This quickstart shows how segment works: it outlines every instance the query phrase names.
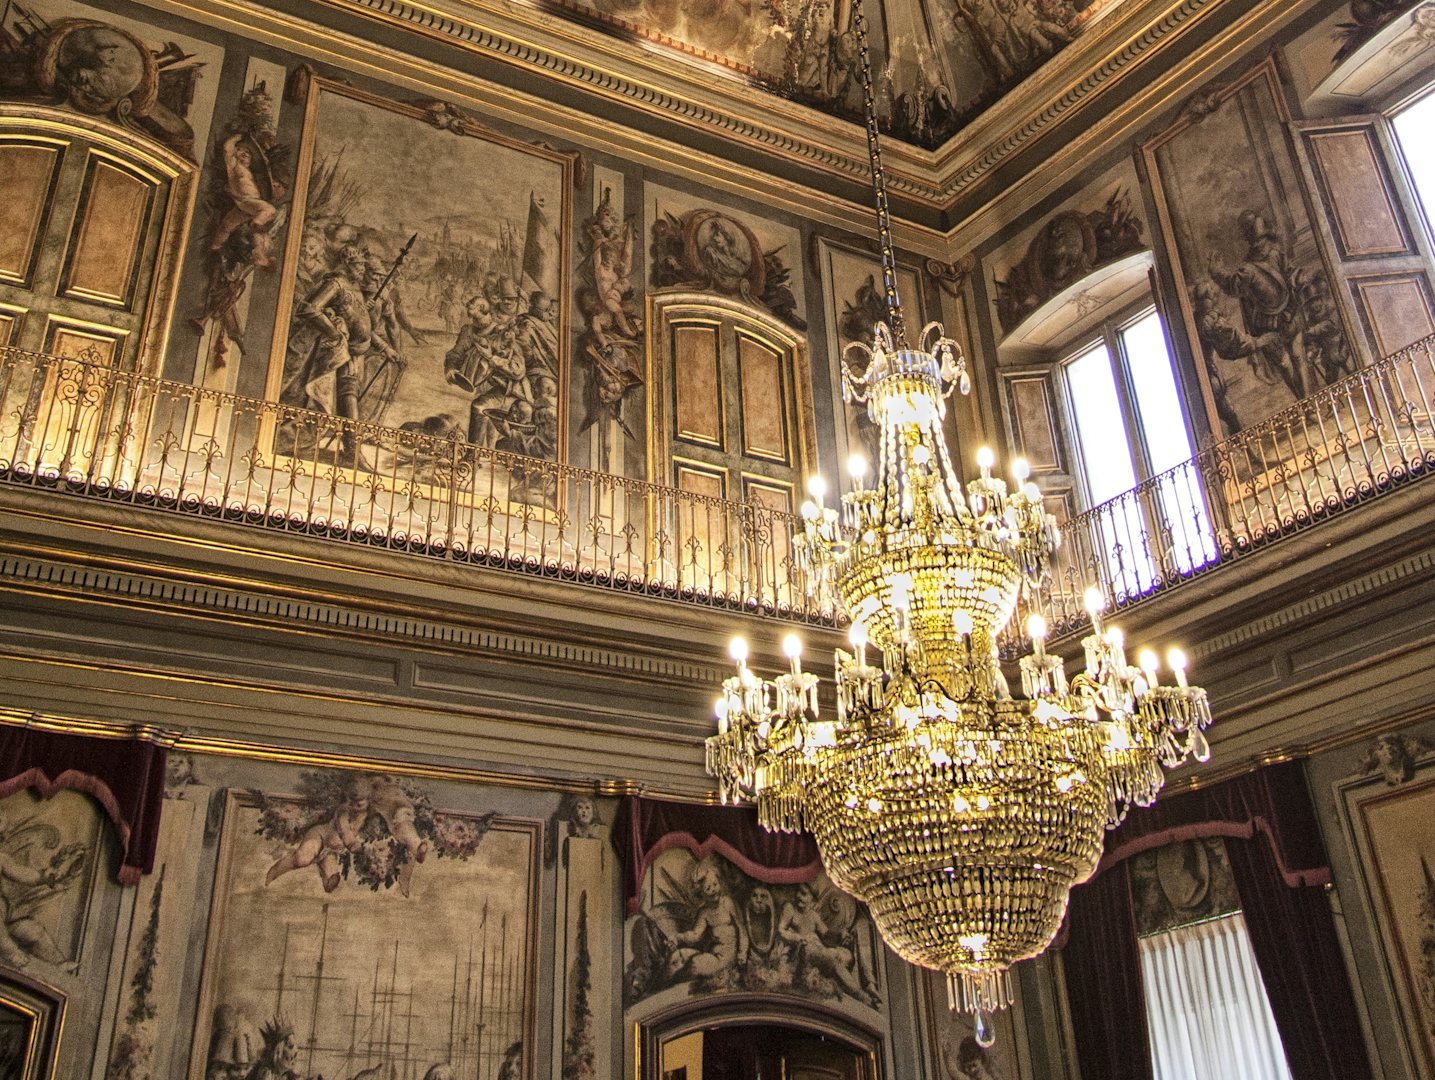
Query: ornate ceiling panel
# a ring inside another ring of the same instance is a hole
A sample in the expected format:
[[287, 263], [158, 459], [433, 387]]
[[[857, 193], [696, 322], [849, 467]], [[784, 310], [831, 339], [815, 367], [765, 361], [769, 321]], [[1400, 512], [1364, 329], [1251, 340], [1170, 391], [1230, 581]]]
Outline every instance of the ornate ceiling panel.
[[[984, 109], [1010, 91], [1080, 35], [1094, 21], [1126, 0], [868, 0], [867, 7], [882, 111], [889, 134], [929, 150], [941, 145]], [[710, 68], [783, 98], [850, 120], [860, 120], [861, 97], [851, 0], [532, 0], [538, 8]]]

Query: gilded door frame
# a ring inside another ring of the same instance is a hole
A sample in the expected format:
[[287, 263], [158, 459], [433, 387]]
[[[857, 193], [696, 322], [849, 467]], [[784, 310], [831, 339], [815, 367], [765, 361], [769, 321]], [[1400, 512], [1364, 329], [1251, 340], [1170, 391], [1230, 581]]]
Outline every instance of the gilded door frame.
[[[180, 270], [194, 212], [200, 166], [135, 132], [95, 117], [56, 107], [27, 103], [0, 102], [0, 131], [70, 141], [81, 138], [109, 156], [169, 186], [169, 194], [160, 217], [160, 229], [155, 249], [155, 264], [143, 310], [135, 313], [140, 328], [134, 352], [134, 369], [144, 375], [160, 374], [178, 293]], [[109, 329], [100, 323], [96, 329]]]
[[671, 1040], [709, 1028], [748, 1024], [763, 1024], [786, 1027], [831, 1038], [846, 1045], [865, 1057], [869, 1080], [885, 1080], [886, 1070], [885, 1036], [879, 1030], [865, 1025], [843, 1013], [821, 1005], [784, 996], [767, 994], [729, 994], [684, 1001], [632, 1023], [633, 1080], [661, 1080], [662, 1046]]
[[668, 354], [661, 335], [672, 315], [719, 320], [729, 318], [782, 353], [792, 355], [791, 390], [794, 409], [793, 424], [793, 469], [800, 476], [815, 468], [817, 461], [811, 373], [806, 339], [793, 328], [765, 310], [735, 299], [708, 293], [680, 290], [652, 290], [647, 297], [646, 367], [648, 412], [647, 479], [660, 486], [673, 486], [666, 468], [673, 455], [671, 428], [673, 423], [672, 380]]

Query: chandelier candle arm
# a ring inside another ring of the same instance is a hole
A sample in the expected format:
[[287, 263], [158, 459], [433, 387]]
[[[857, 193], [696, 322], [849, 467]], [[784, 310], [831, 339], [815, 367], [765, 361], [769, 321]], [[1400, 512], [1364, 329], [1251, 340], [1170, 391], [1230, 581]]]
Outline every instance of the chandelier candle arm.
[[768, 681], [749, 670], [747, 644], [738, 638], [730, 649], [738, 671], [724, 682], [705, 759], [725, 801], [755, 801], [760, 824], [773, 831], [811, 830], [831, 881], [867, 905], [884, 940], [904, 960], [946, 972], [951, 1007], [983, 1015], [1012, 1002], [1011, 965], [1046, 950], [1063, 919], [1070, 889], [1096, 871], [1106, 829], [1158, 795], [1167, 768], [1210, 755], [1204, 729], [1212, 722], [1205, 690], [1187, 684], [1185, 658], [1175, 649], [1168, 658], [1175, 684], [1160, 683], [1155, 653], [1140, 653], [1140, 667], [1128, 665], [1122, 632], [1104, 622], [1106, 599], [1096, 587], [1086, 591], [1092, 631], [1082, 639], [1085, 669], [1068, 680], [1062, 658], [1046, 650], [1046, 619], [1037, 611], [1026, 623], [1033, 651], [1019, 660], [1023, 697], [1013, 697], [996, 656], [996, 643], [1025, 590], [1030, 602], [1050, 586], [1050, 559], [1061, 538], [1024, 461], [1012, 463], [1012, 485], [994, 475], [995, 455], [985, 447], [976, 456], [980, 475], [963, 487], [951, 462], [942, 428], [948, 397], [972, 389], [962, 348], [932, 322], [909, 344], [900, 308], [861, 4], [856, 0], [853, 22], [859, 37], [888, 319], [876, 325], [870, 342], [850, 343], [842, 357], [843, 400], [863, 404], [879, 433], [874, 474], [861, 458], [849, 462], [850, 489], [829, 508], [825, 481], [813, 476], [793, 546], [795, 564], [815, 602], [840, 608], [851, 619], [850, 651], [834, 649], [835, 712], [819, 713], [818, 676], [802, 669], [800, 641], [783, 643], [790, 670]]

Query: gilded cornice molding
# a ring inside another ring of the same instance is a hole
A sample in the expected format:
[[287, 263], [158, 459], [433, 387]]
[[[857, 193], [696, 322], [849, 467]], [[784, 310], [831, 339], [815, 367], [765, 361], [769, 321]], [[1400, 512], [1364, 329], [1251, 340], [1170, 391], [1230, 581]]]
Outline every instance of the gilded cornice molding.
[[[861, 128], [762, 92], [762, 111], [752, 111], [752, 89], [735, 81], [729, 91], [725, 78], [703, 80], [675, 65], [653, 65], [651, 54], [625, 55], [613, 38], [531, 9], [469, 4], [473, 17], [447, 13], [403, 0], [319, 0], [329, 6], [346, 9], [467, 47], [508, 63], [534, 69], [641, 109], [707, 132], [717, 132], [772, 153], [865, 184], [869, 168]], [[932, 180], [908, 169], [889, 173], [889, 186], [896, 192], [934, 208], [941, 205], [941, 189]], [[904, 146], [893, 157], [931, 158], [928, 152]], [[541, 41], [531, 36], [541, 26]], [[521, 19], [509, 14], [514, 10], [523, 11]]]
[[336, 603], [246, 590], [220, 584], [190, 582], [93, 566], [21, 556], [0, 557], [0, 581], [17, 583], [53, 595], [75, 595], [133, 602], [192, 615], [222, 615], [288, 630], [319, 629], [447, 648], [455, 652], [497, 654], [590, 671], [603, 670], [617, 676], [668, 680], [682, 684], [717, 685], [725, 673], [715, 665], [686, 662], [680, 657], [642, 653], [466, 625], [407, 614], [395, 614]]
[[27, 712], [0, 707], [0, 725], [88, 737], [149, 742], [173, 752], [205, 754], [317, 768], [332, 768], [410, 776], [430, 780], [462, 782], [559, 793], [568, 792], [617, 797], [642, 793], [669, 800], [704, 804], [716, 801], [710, 796], [702, 798], [687, 792], [665, 792], [628, 778], [581, 779], [556, 775], [536, 775], [476, 767], [448, 765], [316, 749], [208, 735], [149, 724], [131, 724], [60, 715], [48, 712]]
[[[621, 127], [590, 106], [579, 109], [505, 85], [500, 81], [354, 35], [247, 0], [153, 0], [164, 10], [271, 46], [354, 77], [374, 79], [403, 93], [452, 103], [496, 121], [520, 126], [536, 134], [569, 140], [585, 150], [599, 151], [772, 206], [812, 221], [849, 231], [868, 232], [871, 212], [864, 201], [851, 201], [825, 191], [814, 201], [814, 184], [774, 175], [742, 160], [655, 139], [641, 131]], [[441, 33], [429, 24], [450, 25], [447, 17], [415, 11], [413, 23], [368, 8], [363, 0], [312, 0], [317, 3], [424, 34], [519, 67], [541, 67], [522, 58], [546, 55], [546, 51], [509, 35], [476, 30], [459, 38]], [[847, 146], [836, 158], [843, 167], [825, 167], [821, 152], [804, 140], [805, 153], [787, 156], [846, 179], [854, 191], [866, 189], [867, 166], [860, 128], [828, 121]], [[589, 83], [571, 82], [640, 108], [647, 99], [667, 100], [663, 92], [640, 81], [609, 74]], [[924, 256], [946, 256], [945, 234], [930, 225], [900, 220], [895, 223], [899, 247]], [[782, 141], [777, 133], [764, 127], [754, 133], [754, 140], [771, 150]], [[545, 74], [558, 75], [575, 61], [555, 58]], [[604, 86], [633, 87], [635, 96], [628, 99]], [[645, 110], [654, 115], [671, 115], [650, 104]]]
[[1422, 551], [1313, 595], [1200, 642], [1192, 651], [1195, 658], [1217, 655], [1227, 650], [1239, 647], [1273, 632], [1292, 626], [1307, 624], [1312, 619], [1375, 593], [1404, 586], [1435, 571], [1435, 550]]

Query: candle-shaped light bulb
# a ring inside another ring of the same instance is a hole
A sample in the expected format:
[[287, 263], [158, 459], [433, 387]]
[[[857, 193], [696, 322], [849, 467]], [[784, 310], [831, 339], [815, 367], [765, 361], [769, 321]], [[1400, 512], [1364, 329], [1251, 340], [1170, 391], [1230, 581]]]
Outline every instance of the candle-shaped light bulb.
[[718, 734], [726, 734], [729, 724], [729, 711], [730, 707], [726, 697], [720, 697], [715, 701], [714, 710], [717, 720]]
[[739, 636], [732, 639], [729, 646], [729, 655], [740, 666], [744, 666], [749, 655], [749, 649], [748, 644], [744, 638]]
[[1149, 686], [1158, 686], [1157, 675], [1159, 664], [1158, 657], [1152, 649], [1143, 649], [1138, 656], [1138, 664], [1144, 673]]
[[788, 634], [783, 641], [783, 653], [790, 660], [792, 676], [800, 676], [801, 672], [800, 665], [800, 660], [802, 653], [802, 643], [796, 634]]
[[990, 448], [984, 446], [979, 449], [976, 456], [978, 465], [981, 470], [983, 479], [989, 479], [990, 475], [990, 470], [995, 462], [995, 456]]
[[1027, 632], [1032, 642], [1033, 654], [1038, 662], [1044, 661], [1045, 657], [1044, 646], [1044, 639], [1047, 633], [1047, 623], [1043, 616], [1038, 613], [1032, 613], [1027, 620]]
[[868, 463], [865, 457], [859, 453], [854, 453], [847, 460], [847, 471], [853, 481], [860, 484], [868, 473]]
[[1086, 589], [1084, 596], [1085, 609], [1093, 616], [1099, 615], [1105, 608], [1105, 598], [1099, 588], [1093, 585]]
[[1025, 482], [1030, 475], [1031, 471], [1029, 464], [1024, 458], [1017, 458], [1012, 464], [1012, 470], [1013, 476], [1019, 486]]
[[820, 506], [827, 493], [827, 485], [825, 479], [819, 474], [815, 474], [808, 479], [807, 484], [807, 491], [810, 497]]
[[1168, 651], [1167, 661], [1175, 676], [1178, 686], [1187, 687], [1186, 669], [1187, 661], [1184, 652], [1176, 647]]
[[849, 640], [856, 652], [857, 667], [866, 668], [866, 648], [869, 639], [865, 625], [860, 622], [854, 621], [849, 629]]

